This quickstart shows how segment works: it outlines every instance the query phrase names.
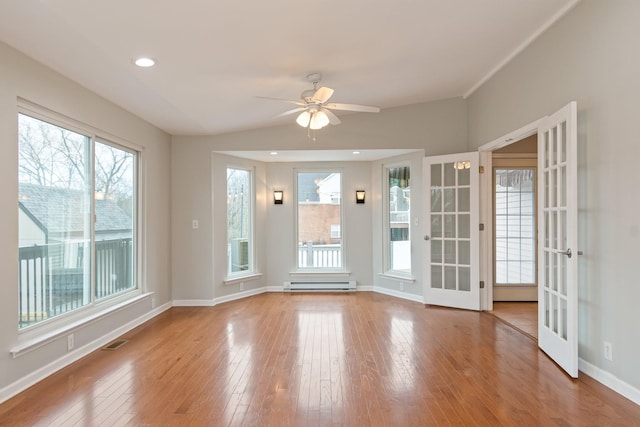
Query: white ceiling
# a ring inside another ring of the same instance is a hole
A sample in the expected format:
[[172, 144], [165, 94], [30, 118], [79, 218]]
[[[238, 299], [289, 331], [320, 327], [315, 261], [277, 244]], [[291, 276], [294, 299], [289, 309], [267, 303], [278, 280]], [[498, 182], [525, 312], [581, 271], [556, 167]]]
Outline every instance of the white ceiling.
[[[289, 123], [296, 117], [274, 118], [292, 105], [255, 98], [259, 96], [297, 99], [302, 91], [311, 87], [304, 77], [311, 72], [322, 72], [324, 85], [336, 89], [331, 101], [371, 105], [386, 108], [467, 95], [575, 4], [577, 0], [329, 0], [315, 2], [296, 0], [117, 0], [99, 1], [77, 0], [7, 0], [0, 3], [0, 40], [12, 46], [173, 135], [217, 134]], [[157, 58], [158, 66], [148, 69], [138, 68], [131, 62], [141, 54]]]

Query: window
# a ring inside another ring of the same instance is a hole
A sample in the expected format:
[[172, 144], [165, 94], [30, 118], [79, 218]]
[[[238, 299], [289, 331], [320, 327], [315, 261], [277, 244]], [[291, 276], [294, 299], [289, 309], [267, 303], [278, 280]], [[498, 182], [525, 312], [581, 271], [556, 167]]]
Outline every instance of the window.
[[495, 183], [495, 285], [534, 285], [536, 281], [536, 240], [535, 197], [535, 178], [536, 172], [534, 168], [510, 169], [495, 168], [494, 179]]
[[338, 239], [341, 237], [340, 230], [340, 224], [331, 224], [331, 230], [330, 237], [333, 239]]
[[341, 231], [341, 172], [324, 171], [320, 172], [297, 172], [297, 239], [298, 267], [313, 269], [341, 269], [343, 265], [343, 257]]
[[253, 244], [252, 240], [253, 232], [252, 202], [253, 198], [252, 171], [243, 169], [227, 168], [227, 232], [228, 274], [231, 276], [253, 271]]
[[103, 141], [98, 142], [89, 132], [75, 131], [23, 114], [19, 114], [19, 193], [18, 200], [19, 222], [19, 327], [24, 328], [137, 288], [135, 277], [137, 153]]
[[391, 167], [386, 169], [386, 180], [388, 199], [387, 207], [385, 215], [387, 219], [386, 228], [386, 240], [387, 252], [385, 269], [389, 271], [411, 275], [411, 269], [410, 215], [410, 166], [399, 166], [397, 167]]

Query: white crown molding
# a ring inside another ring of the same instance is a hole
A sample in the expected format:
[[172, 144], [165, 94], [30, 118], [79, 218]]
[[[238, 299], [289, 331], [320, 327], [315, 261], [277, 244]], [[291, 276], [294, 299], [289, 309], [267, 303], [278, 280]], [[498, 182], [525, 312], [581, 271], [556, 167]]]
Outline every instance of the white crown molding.
[[486, 75], [482, 78], [463, 95], [463, 98], [466, 99], [472, 95], [479, 88], [496, 74], [530, 45], [556, 22], [570, 11], [580, 0], [574, 0], [562, 8], [541, 26], [519, 46], [500, 62]]

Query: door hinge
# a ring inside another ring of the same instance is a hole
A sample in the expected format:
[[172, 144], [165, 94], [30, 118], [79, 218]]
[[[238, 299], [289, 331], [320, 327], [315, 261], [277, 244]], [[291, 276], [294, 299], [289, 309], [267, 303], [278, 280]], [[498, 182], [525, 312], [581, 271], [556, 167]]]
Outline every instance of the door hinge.
[[480, 231], [484, 231], [484, 224], [482, 223], [479, 224], [479, 229]]
[[482, 174], [484, 173], [484, 166], [479, 166], [479, 173]]
[[485, 288], [485, 282], [483, 281], [481, 281], [479, 282], [480, 286], [481, 289]]

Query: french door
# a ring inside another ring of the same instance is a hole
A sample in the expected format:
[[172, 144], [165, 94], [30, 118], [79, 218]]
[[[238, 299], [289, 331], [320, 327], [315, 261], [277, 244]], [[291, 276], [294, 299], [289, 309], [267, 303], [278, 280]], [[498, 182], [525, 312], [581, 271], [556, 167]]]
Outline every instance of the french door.
[[[538, 135], [538, 343], [540, 348], [573, 377], [578, 377], [578, 334], [577, 209], [577, 104], [572, 102], [554, 114], [539, 121], [533, 129]], [[476, 310], [480, 310], [479, 259], [479, 243], [478, 152], [424, 158], [423, 166], [425, 207], [423, 222], [426, 228], [423, 276], [425, 303]]]
[[424, 186], [426, 190], [423, 222], [426, 226], [425, 243], [425, 260], [423, 264], [424, 289], [425, 303], [459, 308], [480, 310], [479, 259], [479, 152], [426, 157], [423, 163]]
[[538, 346], [563, 368], [572, 377], [578, 377], [578, 336], [577, 311], [578, 307], [577, 248], [577, 110], [576, 103], [572, 102], [556, 113], [542, 120], [538, 127], [538, 216], [539, 220], [538, 235], [538, 278], [539, 282], [538, 317]]

